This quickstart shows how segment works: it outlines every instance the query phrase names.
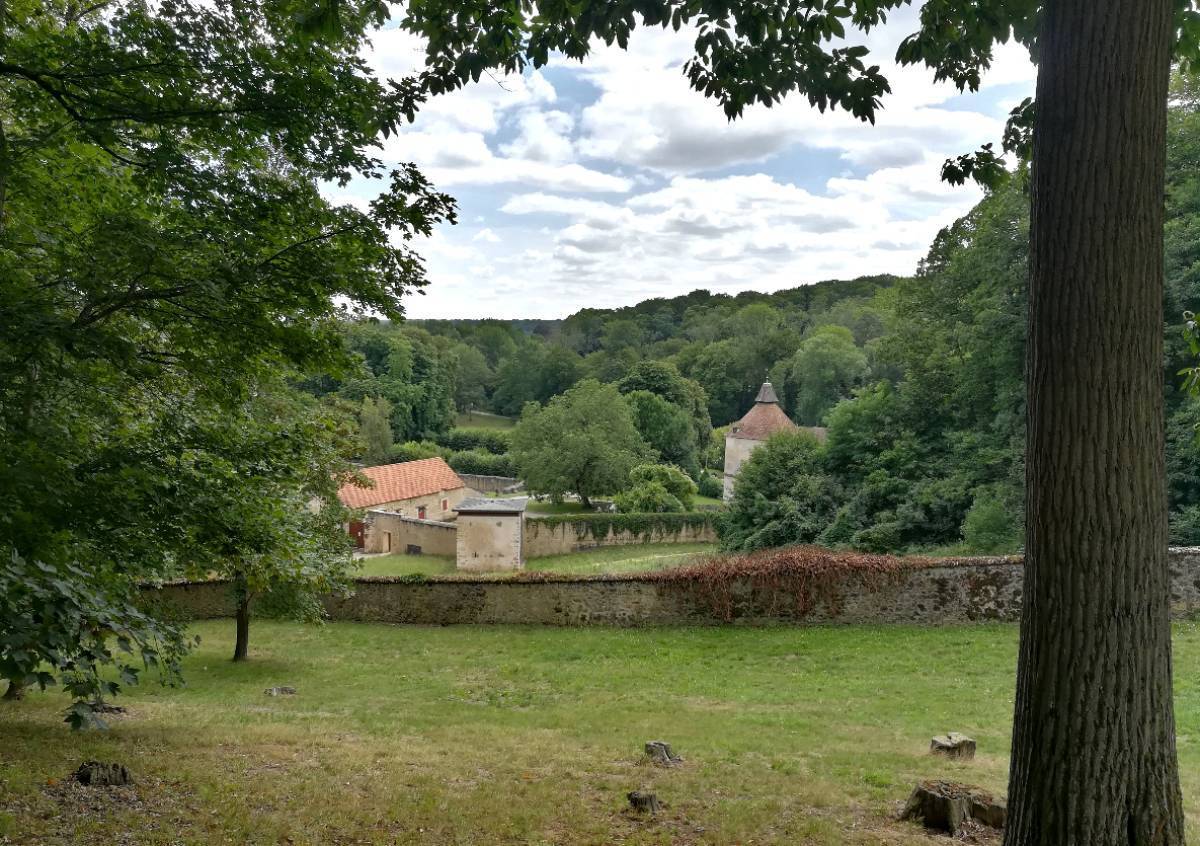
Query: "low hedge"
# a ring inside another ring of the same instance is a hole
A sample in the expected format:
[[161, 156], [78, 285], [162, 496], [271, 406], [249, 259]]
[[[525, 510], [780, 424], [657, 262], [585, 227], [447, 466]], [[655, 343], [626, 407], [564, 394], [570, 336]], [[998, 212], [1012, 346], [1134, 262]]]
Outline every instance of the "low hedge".
[[512, 477], [516, 476], [515, 467], [508, 455], [497, 455], [480, 450], [468, 450], [451, 453], [446, 461], [454, 471], [461, 473], [488, 476]]
[[511, 438], [508, 431], [483, 429], [459, 428], [454, 428], [436, 436], [435, 440], [438, 444], [455, 452], [464, 451], [482, 451], [496, 455], [504, 455], [509, 451], [511, 444]]
[[599, 540], [614, 532], [628, 532], [648, 541], [656, 535], [677, 534], [688, 528], [697, 530], [714, 527], [715, 512], [693, 512], [668, 513], [609, 513], [538, 516], [528, 517], [549, 526], [570, 525], [578, 538], [590, 537]]

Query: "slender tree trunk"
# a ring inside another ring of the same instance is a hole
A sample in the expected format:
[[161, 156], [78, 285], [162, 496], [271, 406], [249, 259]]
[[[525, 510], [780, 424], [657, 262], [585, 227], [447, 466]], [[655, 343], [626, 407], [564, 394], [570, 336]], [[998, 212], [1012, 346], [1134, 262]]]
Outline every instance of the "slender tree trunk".
[[1172, 704], [1162, 383], [1161, 379], [1165, 130], [1173, 0], [1048, 0], [1043, 10], [1034, 148], [1029, 325], [1026, 578], [1005, 846], [1103, 846], [1184, 843]]
[[236, 605], [236, 628], [235, 647], [232, 661], [236, 662], [246, 660], [248, 653], [248, 643], [250, 616], [250, 593], [244, 577], [235, 575], [234, 582], [234, 590]]

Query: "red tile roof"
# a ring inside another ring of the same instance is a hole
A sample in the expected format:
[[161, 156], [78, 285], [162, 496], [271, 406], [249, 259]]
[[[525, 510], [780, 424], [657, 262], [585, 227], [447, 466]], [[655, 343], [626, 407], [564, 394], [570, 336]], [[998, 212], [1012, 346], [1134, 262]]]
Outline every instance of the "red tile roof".
[[730, 437], [754, 440], [765, 440], [774, 433], [798, 428], [775, 402], [756, 402], [747, 414], [731, 427], [729, 431]]
[[465, 484], [441, 457], [364, 468], [360, 472], [374, 483], [373, 487], [361, 487], [351, 484], [343, 485], [339, 491], [339, 498], [344, 505], [350, 508], [365, 508], [463, 488]]

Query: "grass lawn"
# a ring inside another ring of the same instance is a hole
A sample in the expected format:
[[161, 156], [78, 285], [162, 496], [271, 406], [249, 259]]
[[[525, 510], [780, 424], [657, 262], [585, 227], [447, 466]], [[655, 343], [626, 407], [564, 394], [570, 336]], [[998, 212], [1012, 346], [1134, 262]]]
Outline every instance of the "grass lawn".
[[[583, 574], [644, 572], [689, 563], [695, 556], [712, 553], [716, 548], [714, 544], [694, 543], [690, 544], [651, 544], [611, 547], [562, 555], [530, 559], [526, 561], [526, 569], [532, 571]], [[440, 556], [396, 554], [363, 559], [359, 576], [398, 576], [414, 574], [441, 575], [455, 573], [454, 558]]]
[[587, 575], [645, 572], [677, 566], [688, 563], [697, 556], [710, 554], [715, 551], [715, 544], [693, 543], [689, 544], [649, 544], [601, 548], [557, 556], [550, 556], [526, 560], [526, 570]]
[[456, 415], [454, 426], [458, 428], [475, 429], [512, 429], [516, 424], [516, 419], [508, 417], [478, 411], [470, 413], [460, 413]]
[[354, 574], [358, 576], [399, 576], [419, 574], [429, 576], [455, 573], [455, 558], [450, 556], [420, 555], [407, 555], [398, 553], [394, 554], [364, 558], [359, 561], [360, 566]]
[[[915, 780], [938, 776], [1004, 791], [1018, 631], [1010, 625], [945, 628], [577, 629], [490, 627], [394, 627], [343, 623], [316, 627], [255, 621], [251, 627], [251, 661], [231, 664], [233, 623], [217, 620], [196, 626], [203, 644], [187, 662], [188, 688], [135, 688], [109, 731], [73, 734], [61, 723], [62, 693], [32, 693], [23, 703], [0, 703], [0, 842], [62, 844], [613, 844], [947, 844], [893, 818]], [[1200, 838], [1200, 626], [1185, 623], [1176, 627], [1177, 720], [1189, 840]], [[103, 791], [72, 787], [61, 780], [86, 758], [124, 762], [134, 772], [136, 787]], [[980, 744], [973, 762], [952, 762], [928, 756], [929, 737], [950, 729], [968, 731]], [[649, 739], [667, 739], [687, 761], [678, 769], [658, 769], [642, 759], [642, 745]], [[666, 806], [659, 818], [637, 819], [625, 811], [628, 790], [654, 790]], [[267, 698], [264, 687], [295, 685], [295, 697]]]

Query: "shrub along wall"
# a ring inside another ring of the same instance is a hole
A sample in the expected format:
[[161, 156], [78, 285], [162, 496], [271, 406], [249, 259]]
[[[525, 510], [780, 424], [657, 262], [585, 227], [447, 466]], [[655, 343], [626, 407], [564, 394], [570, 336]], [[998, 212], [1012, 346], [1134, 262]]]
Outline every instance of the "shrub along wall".
[[[715, 559], [706, 565], [634, 576], [577, 578], [531, 573], [509, 578], [359, 579], [353, 596], [324, 600], [330, 619], [369, 622], [433, 624], [509, 624], [649, 626], [653, 625], [888, 624], [934, 625], [1019, 620], [1022, 586], [1022, 566], [1020, 558], [922, 559], [840, 554], [814, 549], [790, 549], [734, 559]], [[225, 582], [170, 584], [160, 589], [167, 599], [198, 618], [232, 616], [230, 593]], [[1177, 618], [1200, 615], [1200, 548], [1171, 550], [1172, 612]]]
[[538, 517], [527, 517], [525, 523], [525, 558], [533, 558], [564, 554], [593, 548], [648, 543], [715, 543], [717, 539], [713, 523], [714, 513], [689, 512], [657, 514], [593, 514]]

